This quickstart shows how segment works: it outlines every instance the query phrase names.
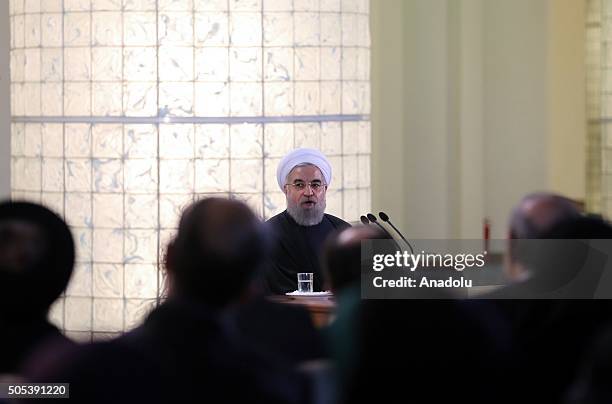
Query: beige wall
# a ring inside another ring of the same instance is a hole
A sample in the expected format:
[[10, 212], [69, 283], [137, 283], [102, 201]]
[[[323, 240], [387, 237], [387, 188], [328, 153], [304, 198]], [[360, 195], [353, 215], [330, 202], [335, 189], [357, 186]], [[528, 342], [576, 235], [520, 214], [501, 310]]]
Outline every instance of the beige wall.
[[526, 193], [538, 190], [554, 190], [579, 199], [584, 198], [584, 146], [585, 132], [584, 97], [584, 4], [575, 0], [372, 0], [373, 176], [373, 206], [375, 210], [386, 209], [393, 213], [401, 227], [412, 237], [450, 237], [479, 238], [482, 233], [482, 220], [486, 216], [491, 218], [494, 237], [503, 237], [510, 208]]
[[404, 91], [403, 86], [404, 76], [403, 47], [404, 29], [403, 14], [404, 0], [378, 0], [371, 3], [372, 60], [371, 64], [372, 84], [372, 157], [372, 206], [374, 211], [385, 210], [393, 220], [405, 226], [405, 197], [406, 191], [404, 187], [405, 168], [404, 149]]
[[408, 71], [404, 83], [405, 100], [404, 123], [406, 167], [405, 185], [407, 192], [406, 230], [423, 238], [447, 234], [451, 232], [454, 203], [454, 196], [450, 192], [452, 169], [455, 159], [453, 118], [454, 84], [449, 77], [453, 72], [451, 65], [455, 62], [448, 50], [453, 48], [449, 44], [449, 9], [446, 1], [417, 0], [405, 2], [404, 19], [407, 26], [404, 48], [404, 72]]
[[7, 198], [10, 194], [10, 93], [9, 60], [9, 4], [7, 0], [0, 2], [0, 200]]
[[548, 152], [548, 180], [551, 189], [565, 194], [573, 198], [584, 200], [586, 183], [585, 175], [586, 165], [586, 97], [585, 80], [586, 74], [585, 57], [585, 24], [586, 2], [573, 0], [549, 0], [549, 4], [548, 29], [549, 40], [548, 55], [548, 112], [549, 116], [548, 141], [550, 145]]
[[485, 178], [484, 165], [484, 104], [483, 23], [483, 0], [469, 0], [463, 2], [459, 12], [460, 26], [460, 44], [456, 47], [460, 49], [459, 80], [461, 87], [459, 102], [460, 120], [459, 124], [460, 150], [460, 183], [459, 231], [453, 234], [463, 238], [480, 238], [482, 233], [483, 212], [485, 212], [485, 205], [484, 182]]
[[546, 2], [541, 0], [485, 0], [484, 5], [484, 43], [483, 50], [484, 72], [484, 99], [483, 103], [485, 167], [485, 214], [491, 217], [493, 225], [492, 234], [496, 237], [504, 237], [508, 213], [513, 205], [526, 193], [546, 189], [547, 146], [546, 71]]

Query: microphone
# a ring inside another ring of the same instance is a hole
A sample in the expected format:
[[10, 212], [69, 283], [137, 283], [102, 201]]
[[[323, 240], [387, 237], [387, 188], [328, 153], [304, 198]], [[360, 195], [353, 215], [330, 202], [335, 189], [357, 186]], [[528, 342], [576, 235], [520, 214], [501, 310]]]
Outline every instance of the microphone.
[[370, 221], [369, 222], [374, 224], [378, 226], [389, 238], [389, 239], [393, 240], [396, 245], [401, 252], [402, 248], [388, 231], [388, 230], [379, 223], [378, 224], [376, 216], [371, 213], [368, 213], [366, 219]]
[[386, 233], [390, 236], [389, 232], [379, 223], [378, 224], [376, 216], [371, 213], [368, 213], [367, 215], [367, 219], [372, 223], [376, 224], [379, 227]]
[[388, 215], [387, 214], [383, 212], [379, 212], [379, 217], [380, 215], [381, 220], [389, 224], [400, 236], [404, 242], [408, 245], [410, 249], [412, 254], [414, 254], [414, 251], [411, 245], [401, 232], [396, 228], [390, 220]]
[[360, 218], [360, 219], [362, 223], [362, 224], [366, 225], [370, 224], [370, 222], [368, 218], [364, 215], [363, 214]]

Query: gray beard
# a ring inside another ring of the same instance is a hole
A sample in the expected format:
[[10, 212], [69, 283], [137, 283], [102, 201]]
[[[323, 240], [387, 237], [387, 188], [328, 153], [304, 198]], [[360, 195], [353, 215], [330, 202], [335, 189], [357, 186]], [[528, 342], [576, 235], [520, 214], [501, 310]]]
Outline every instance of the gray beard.
[[294, 204], [288, 201], [287, 206], [287, 211], [290, 216], [296, 221], [296, 223], [302, 226], [313, 226], [319, 224], [323, 219], [326, 206], [325, 200], [320, 200], [313, 209], [306, 210], [300, 207], [299, 204]]

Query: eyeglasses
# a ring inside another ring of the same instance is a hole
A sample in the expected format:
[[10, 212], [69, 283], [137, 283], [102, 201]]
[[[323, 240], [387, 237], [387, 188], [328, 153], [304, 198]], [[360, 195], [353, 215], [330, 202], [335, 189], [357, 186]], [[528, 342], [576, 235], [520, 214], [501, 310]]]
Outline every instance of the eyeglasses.
[[312, 191], [316, 193], [321, 191], [322, 190], [323, 190], [326, 185], [326, 184], [319, 182], [310, 182], [306, 183], [306, 182], [297, 181], [293, 183], [288, 183], [285, 185], [292, 186], [298, 191], [304, 191], [308, 185], [311, 189], [312, 189]]

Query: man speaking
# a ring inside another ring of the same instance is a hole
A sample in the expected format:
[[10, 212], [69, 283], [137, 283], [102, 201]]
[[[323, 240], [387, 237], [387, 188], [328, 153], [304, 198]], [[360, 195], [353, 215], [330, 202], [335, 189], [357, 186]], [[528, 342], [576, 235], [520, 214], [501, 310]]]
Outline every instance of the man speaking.
[[265, 279], [269, 292], [279, 294], [297, 290], [297, 273], [307, 272], [314, 274], [313, 291], [321, 291], [323, 286], [322, 272], [320, 264], [320, 256], [323, 244], [327, 236], [334, 230], [349, 227], [348, 223], [334, 216], [325, 213], [326, 203], [326, 192], [332, 178], [332, 168], [326, 157], [316, 149], [300, 148], [289, 153], [281, 161], [277, 169], [277, 183], [286, 196], [287, 210], [267, 220], [276, 239], [271, 260]]

